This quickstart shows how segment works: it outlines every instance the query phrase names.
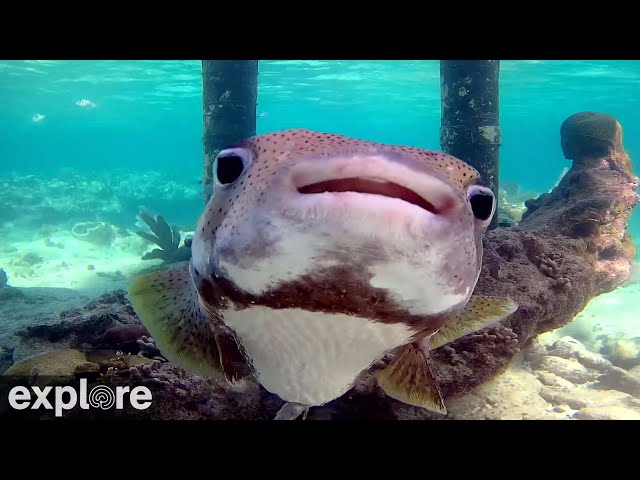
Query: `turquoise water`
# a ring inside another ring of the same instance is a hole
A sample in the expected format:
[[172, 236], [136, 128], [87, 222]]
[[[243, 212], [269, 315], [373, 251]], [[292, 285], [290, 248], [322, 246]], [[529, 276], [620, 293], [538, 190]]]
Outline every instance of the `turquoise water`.
[[[155, 246], [136, 235], [135, 215], [142, 206], [164, 215], [170, 223], [178, 225], [183, 240], [193, 229], [203, 207], [201, 178], [203, 159], [202, 138], [201, 61], [46, 61], [0, 61], [0, 267], [7, 273], [9, 286], [20, 289], [20, 296], [0, 298], [0, 360], [0, 371], [39, 349], [40, 342], [14, 349], [18, 329], [77, 307], [105, 292], [127, 288], [129, 279], [152, 263], [141, 257]], [[260, 61], [257, 133], [301, 127], [390, 143], [439, 149], [440, 109], [439, 61], [291, 61]], [[640, 174], [640, 61], [502, 61], [500, 77], [500, 106], [502, 135], [500, 183], [516, 183], [522, 191], [535, 195], [551, 190], [570, 163], [561, 153], [559, 129], [562, 122], [576, 112], [588, 110], [614, 114], [624, 127], [624, 145]], [[550, 352], [556, 340], [567, 334], [583, 342], [589, 351], [610, 359], [640, 380], [640, 326], [637, 313], [640, 306], [640, 268], [630, 283], [592, 301], [571, 323], [540, 341]], [[634, 391], [632, 401], [619, 395], [632, 384], [607, 386], [600, 397], [585, 383], [574, 389], [574, 400], [541, 398], [542, 386], [531, 372], [529, 383], [520, 383], [521, 372], [492, 396], [477, 401], [487, 408], [458, 407], [458, 412], [469, 412], [469, 418], [545, 418], [547, 405], [559, 414], [578, 408], [576, 398], [586, 405], [622, 405], [624, 418], [640, 418], [640, 395]], [[640, 245], [640, 208], [635, 208], [630, 227], [636, 243]], [[508, 402], [533, 394], [511, 409], [494, 405], [497, 398]], [[55, 336], [55, 350], [65, 344]]]
[[[0, 127], [5, 134], [0, 146], [0, 174], [7, 171], [55, 175], [61, 167], [71, 167], [85, 173], [119, 168], [168, 172], [181, 182], [197, 182], [202, 172], [200, 61], [46, 61], [0, 61]], [[267, 113], [258, 120], [258, 132], [295, 127], [306, 127], [386, 142], [403, 143], [438, 149], [440, 120], [439, 63], [435, 61], [282, 61], [260, 61], [258, 113]], [[504, 138], [501, 153], [501, 182], [518, 182], [524, 190], [543, 191], [550, 189], [568, 163], [562, 156], [559, 145], [559, 125], [569, 114], [584, 110], [604, 111], [618, 117], [625, 130], [625, 145], [633, 160], [640, 161], [640, 94], [640, 61], [514, 61], [501, 62], [501, 124]], [[633, 215], [633, 231], [640, 233], [640, 214]], [[82, 107], [75, 104], [85, 98], [96, 107]], [[31, 119], [37, 114], [46, 116], [38, 123]]]

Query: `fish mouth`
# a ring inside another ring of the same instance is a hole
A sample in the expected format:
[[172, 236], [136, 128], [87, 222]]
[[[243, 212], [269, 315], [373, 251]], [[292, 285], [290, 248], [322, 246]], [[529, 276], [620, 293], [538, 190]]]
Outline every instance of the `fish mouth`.
[[360, 177], [345, 178], [325, 180], [297, 187], [297, 191], [301, 194], [313, 194], [349, 192], [363, 194], [375, 195], [402, 200], [416, 206], [433, 214], [441, 214], [443, 210], [447, 206], [438, 207], [414, 191], [397, 183], [391, 181], [380, 179]]

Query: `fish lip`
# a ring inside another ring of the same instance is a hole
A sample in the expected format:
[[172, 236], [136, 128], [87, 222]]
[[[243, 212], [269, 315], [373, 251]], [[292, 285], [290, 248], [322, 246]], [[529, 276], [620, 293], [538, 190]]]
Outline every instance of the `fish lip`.
[[360, 177], [348, 177], [326, 180], [305, 185], [297, 188], [298, 193], [303, 194], [332, 193], [344, 193], [361, 194], [382, 196], [401, 200], [419, 207], [433, 214], [440, 214], [441, 212], [439, 208], [414, 191], [395, 182], [362, 176]]
[[390, 201], [401, 201], [416, 207], [431, 215], [441, 215], [452, 212], [462, 205], [451, 186], [427, 170], [418, 171], [396, 163], [380, 155], [360, 155], [347, 158], [340, 157], [323, 162], [313, 162], [299, 165], [291, 171], [291, 184], [298, 194], [307, 197], [315, 194], [328, 195], [338, 195], [347, 193], [351, 195], [375, 195], [378, 199], [387, 197]]

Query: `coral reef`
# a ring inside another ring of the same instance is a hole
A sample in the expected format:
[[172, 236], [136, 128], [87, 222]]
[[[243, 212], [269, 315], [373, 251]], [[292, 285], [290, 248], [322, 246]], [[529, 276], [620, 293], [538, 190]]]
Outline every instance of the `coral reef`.
[[77, 350], [91, 353], [96, 357], [92, 361], [102, 364], [100, 354], [106, 352], [109, 358], [117, 356], [115, 352], [120, 352], [123, 358], [133, 355], [138, 360], [131, 364], [126, 364], [127, 368], [146, 363], [143, 357], [138, 358], [138, 353], [151, 359], [156, 358], [161, 361], [166, 361], [155, 346], [145, 327], [141, 325], [126, 299], [124, 291], [115, 291], [103, 295], [79, 308], [74, 308], [60, 312], [59, 319], [43, 318], [32, 320], [32, 324], [15, 331], [14, 335], [15, 345], [5, 351], [12, 354], [11, 363], [19, 363], [31, 358], [35, 358], [58, 350]]
[[602, 356], [589, 350], [578, 341], [570, 337], [563, 337], [553, 342], [553, 337], [541, 338], [527, 354], [536, 375], [545, 387], [539, 392], [543, 398], [556, 406], [564, 405], [566, 410], [573, 410], [572, 418], [587, 419], [593, 418], [601, 410], [616, 409], [619, 415], [626, 411], [626, 418], [634, 418], [640, 415], [640, 382], [629, 372], [614, 366]]
[[154, 249], [142, 256], [142, 260], [161, 259], [165, 263], [171, 263], [189, 260], [191, 253], [191, 240], [186, 238], [184, 244], [180, 246], [181, 237], [177, 228], [171, 228], [163, 217], [158, 214], [154, 220], [148, 213], [142, 212], [138, 215], [149, 227], [154, 235], [141, 231], [135, 232], [141, 237], [159, 246], [161, 249]]
[[32, 378], [35, 377], [63, 377], [72, 376], [78, 373], [98, 372], [99, 368], [98, 364], [87, 361], [86, 355], [82, 352], [74, 349], [62, 349], [31, 357], [15, 364], [5, 371], [3, 375], [10, 376], [24, 376]]
[[27, 326], [36, 323], [46, 324], [55, 321], [54, 317], [71, 308], [75, 308], [89, 301], [89, 297], [72, 289], [58, 288], [22, 288], [7, 286], [0, 289], [0, 344], [13, 349], [17, 340], [14, 336], [15, 331]]
[[[125, 291], [114, 291], [88, 303], [82, 307], [64, 311], [60, 314], [58, 322], [50, 318], [45, 318], [21, 329], [15, 331], [14, 361], [17, 362], [40, 353], [56, 350], [60, 348], [89, 349], [95, 345], [101, 348], [108, 347], [120, 347], [118, 341], [111, 343], [107, 340], [119, 337], [112, 334], [106, 336], [107, 341], [105, 343], [105, 334], [111, 328], [133, 324], [137, 324], [138, 332], [144, 332], [139, 327], [139, 322], [132, 309], [125, 301]], [[135, 339], [129, 343], [135, 345]]]
[[146, 356], [151, 357], [162, 357], [162, 354], [158, 347], [157, 347], [154, 338], [144, 335], [136, 341], [139, 347], [141, 352], [143, 352]]
[[116, 234], [115, 229], [113, 226], [105, 222], [77, 222], [71, 230], [73, 236], [78, 239], [92, 243], [99, 246], [110, 246], [115, 239]]
[[[88, 220], [109, 222], [115, 225], [128, 225], [135, 216], [142, 204], [166, 212], [173, 217], [181, 216], [181, 222], [191, 224], [196, 218], [185, 218], [184, 212], [193, 211], [195, 217], [203, 202], [200, 185], [194, 179], [193, 184], [180, 184], [171, 175], [158, 172], [141, 172], [118, 171], [93, 172], [89, 175], [82, 175], [70, 169], [66, 169], [56, 177], [50, 178], [43, 176], [10, 174], [0, 177], [0, 203], [3, 207], [0, 211], [0, 224], [8, 222], [7, 226], [16, 229], [26, 228], [31, 229], [49, 225], [65, 224], [70, 228], [77, 222], [84, 222]], [[95, 218], [87, 218], [88, 212], [94, 214]]]
[[8, 282], [8, 277], [6, 273], [3, 269], [0, 269], [0, 288], [7, 286]]

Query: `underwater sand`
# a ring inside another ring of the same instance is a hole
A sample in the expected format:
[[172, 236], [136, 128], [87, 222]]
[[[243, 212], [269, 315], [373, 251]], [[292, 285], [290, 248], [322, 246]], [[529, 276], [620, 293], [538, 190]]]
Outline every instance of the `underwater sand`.
[[[640, 337], [640, 283], [629, 282], [611, 292], [595, 297], [571, 323], [561, 328], [539, 335], [530, 349], [526, 351], [505, 371], [463, 396], [450, 401], [448, 406], [452, 419], [546, 419], [550, 420], [585, 419], [640, 419], [640, 396], [619, 390], [626, 390], [621, 385], [603, 386], [598, 383], [599, 372], [591, 368], [586, 369], [595, 376], [591, 381], [571, 382], [549, 371], [549, 367], [535, 365], [526, 359], [533, 352], [540, 352], [542, 347], [549, 349], [558, 340], [569, 337], [575, 338], [591, 352], [601, 356], [604, 342]], [[565, 364], [579, 372], [584, 370], [575, 359], [567, 360], [561, 359], [556, 361]], [[630, 374], [640, 380], [640, 365], [629, 370]], [[542, 356], [553, 356], [553, 353], [543, 353]]]
[[40, 238], [9, 242], [0, 247], [0, 267], [4, 269], [9, 278], [8, 285], [15, 287], [61, 287], [74, 289], [90, 295], [97, 295], [112, 290], [126, 287], [129, 277], [142, 269], [160, 263], [158, 260], [141, 261], [141, 255], [154, 247], [135, 235], [122, 236], [118, 235], [111, 246], [102, 246], [74, 238], [69, 231], [59, 231], [44, 239]]
[[127, 288], [131, 277], [149, 268], [160, 264], [161, 260], [141, 260], [143, 254], [158, 247], [131, 232], [122, 230], [117, 233], [112, 244], [107, 246], [98, 245], [74, 237], [68, 229], [52, 229], [46, 237], [29, 232], [20, 232], [13, 229], [0, 229], [0, 267], [7, 273], [9, 289], [0, 289], [0, 345], [9, 345], [14, 331], [34, 323], [45, 323], [59, 321], [58, 316], [63, 311], [78, 307], [106, 292]]

